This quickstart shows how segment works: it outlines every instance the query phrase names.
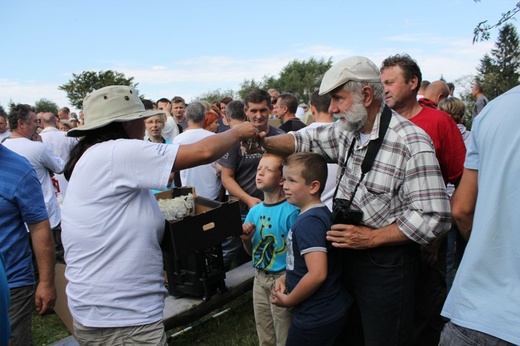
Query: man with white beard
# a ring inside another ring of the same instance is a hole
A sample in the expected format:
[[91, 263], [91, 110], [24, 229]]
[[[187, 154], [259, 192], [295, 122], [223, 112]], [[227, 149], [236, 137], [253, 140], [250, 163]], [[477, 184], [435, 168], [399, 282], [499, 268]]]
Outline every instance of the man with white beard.
[[[384, 102], [385, 94], [378, 67], [369, 59], [362, 57], [350, 57], [337, 63], [326, 72], [320, 87], [320, 94], [331, 94], [331, 104], [329, 110], [339, 120], [332, 126], [320, 127], [307, 131], [265, 138], [260, 133], [259, 142], [267, 151], [285, 155], [295, 152], [308, 151], [320, 153], [331, 163], [337, 163], [340, 167], [337, 178], [338, 184], [334, 202], [333, 227], [326, 235], [333, 249], [344, 249], [333, 252], [344, 257], [344, 279], [359, 308], [365, 345], [401, 345], [410, 344], [413, 333], [413, 296], [415, 281], [415, 270], [419, 253], [419, 245], [430, 243], [450, 229], [450, 206], [442, 176], [431, 140], [425, 132], [387, 107]], [[351, 343], [356, 336], [354, 331], [362, 329], [353, 327], [351, 319], [345, 335]]]

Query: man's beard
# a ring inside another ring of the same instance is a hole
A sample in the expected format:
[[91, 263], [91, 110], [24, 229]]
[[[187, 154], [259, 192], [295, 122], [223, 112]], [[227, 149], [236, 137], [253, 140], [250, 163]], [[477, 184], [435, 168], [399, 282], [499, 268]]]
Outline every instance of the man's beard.
[[340, 120], [343, 129], [347, 131], [356, 133], [361, 131], [365, 125], [368, 117], [368, 112], [363, 103], [361, 96], [353, 96], [353, 103], [349, 109], [340, 114], [333, 115]]

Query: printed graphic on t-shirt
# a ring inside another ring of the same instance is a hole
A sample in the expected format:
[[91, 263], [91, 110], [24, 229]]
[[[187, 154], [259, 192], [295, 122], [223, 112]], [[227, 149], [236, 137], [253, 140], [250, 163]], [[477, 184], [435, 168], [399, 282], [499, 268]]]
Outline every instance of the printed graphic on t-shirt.
[[286, 242], [282, 234], [281, 243], [276, 241], [278, 240], [274, 234], [268, 232], [273, 226], [271, 222], [271, 217], [260, 215], [260, 231], [259, 236], [260, 240], [257, 245], [253, 249], [253, 257], [254, 267], [259, 269], [270, 270], [273, 266], [276, 260], [277, 256], [286, 252]]
[[167, 148], [167, 145], [165, 144], [158, 144], [156, 149], [159, 156], [164, 156], [165, 152]]

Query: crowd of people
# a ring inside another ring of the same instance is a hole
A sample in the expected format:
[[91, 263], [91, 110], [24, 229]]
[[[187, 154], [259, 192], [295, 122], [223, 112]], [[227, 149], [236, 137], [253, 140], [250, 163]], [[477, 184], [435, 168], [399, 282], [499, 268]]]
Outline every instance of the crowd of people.
[[[0, 345], [10, 339], [11, 345], [31, 345], [31, 314], [35, 304], [40, 315], [52, 311], [55, 302], [54, 263], [66, 263], [68, 305], [73, 318], [75, 336], [80, 345], [132, 344], [137, 345], [167, 345], [162, 319], [165, 292], [161, 246], [165, 223], [153, 194], [177, 186], [194, 186], [198, 195], [221, 202], [232, 196], [239, 200], [244, 235], [222, 241], [225, 270], [250, 260], [255, 270], [253, 289], [254, 316], [259, 345], [520, 345], [520, 297], [518, 268], [520, 257], [516, 252], [519, 199], [514, 176], [520, 161], [515, 147], [520, 137], [515, 125], [519, 86], [490, 102], [477, 82], [472, 90], [477, 102], [472, 110], [472, 132], [464, 126], [466, 105], [453, 95], [454, 85], [443, 81], [423, 81], [419, 64], [406, 53], [387, 57], [379, 67], [365, 57], [355, 56], [339, 61], [328, 70], [306, 105], [289, 91], [254, 89], [240, 101], [228, 97], [211, 103], [201, 99], [187, 104], [182, 97], [141, 100], [133, 87], [108, 85], [87, 95], [78, 118], [65, 107], [57, 113], [36, 113], [30, 105], [15, 105], [7, 117], [0, 116], [0, 175], [0, 282], [3, 293], [0, 303], [2, 318]], [[33, 253], [39, 280], [34, 280]]]

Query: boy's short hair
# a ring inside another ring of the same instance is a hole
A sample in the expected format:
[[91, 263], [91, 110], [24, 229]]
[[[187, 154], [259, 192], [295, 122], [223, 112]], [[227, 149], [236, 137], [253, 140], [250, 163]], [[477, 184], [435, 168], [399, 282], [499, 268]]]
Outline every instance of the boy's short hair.
[[318, 153], [304, 152], [298, 152], [300, 153], [295, 153], [287, 157], [284, 161], [284, 166], [301, 166], [300, 174], [304, 179], [307, 185], [311, 184], [313, 181], [317, 180], [320, 184], [320, 188], [318, 192], [320, 197], [325, 187], [326, 182], [328, 174], [327, 163], [324, 157]]
[[278, 159], [279, 163], [278, 167], [279, 169], [280, 174], [283, 174], [283, 172], [284, 158], [281, 156], [275, 154], [269, 153], [264, 153], [262, 156], [262, 158], [268, 158], [270, 157]]

